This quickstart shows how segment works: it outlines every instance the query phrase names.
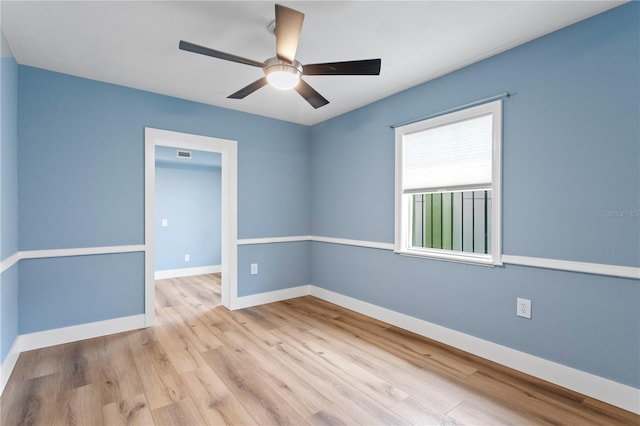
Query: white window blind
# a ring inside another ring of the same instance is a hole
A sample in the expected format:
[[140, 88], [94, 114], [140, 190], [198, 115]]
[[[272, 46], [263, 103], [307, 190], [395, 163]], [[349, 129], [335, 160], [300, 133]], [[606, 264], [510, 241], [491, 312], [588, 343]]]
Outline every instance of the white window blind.
[[404, 135], [403, 148], [403, 170], [402, 189], [403, 193], [433, 192], [445, 189], [490, 187], [492, 180], [492, 113], [481, 116]]

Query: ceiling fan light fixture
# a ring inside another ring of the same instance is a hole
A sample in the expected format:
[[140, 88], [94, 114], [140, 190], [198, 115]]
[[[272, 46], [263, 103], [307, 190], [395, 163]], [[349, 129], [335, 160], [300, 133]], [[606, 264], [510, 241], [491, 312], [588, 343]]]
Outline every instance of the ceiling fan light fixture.
[[289, 90], [293, 88], [298, 84], [299, 80], [299, 76], [288, 71], [273, 71], [266, 76], [271, 86], [283, 90]]
[[285, 90], [289, 90], [295, 87], [299, 83], [302, 72], [302, 65], [297, 61], [290, 63], [275, 58], [268, 60], [264, 68], [265, 75], [270, 85], [278, 89]]

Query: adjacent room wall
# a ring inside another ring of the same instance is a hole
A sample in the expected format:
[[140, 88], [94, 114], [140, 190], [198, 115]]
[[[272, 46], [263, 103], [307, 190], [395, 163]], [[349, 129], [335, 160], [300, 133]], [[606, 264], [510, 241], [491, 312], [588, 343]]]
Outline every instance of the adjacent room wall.
[[[219, 273], [221, 262], [221, 180], [220, 153], [191, 152], [192, 158], [188, 159], [177, 158], [176, 148], [156, 147], [155, 216], [155, 245], [156, 271], [174, 271], [173, 276], [178, 276], [180, 269], [215, 267]], [[161, 150], [169, 151], [165, 157], [158, 156]], [[189, 254], [190, 260], [185, 262], [185, 254]], [[161, 223], [166, 219], [166, 227]], [[198, 156], [205, 157], [201, 161]]]
[[[313, 127], [311, 131], [312, 187], [312, 235], [387, 243], [394, 243], [394, 132], [388, 125], [437, 112], [508, 91], [514, 95], [504, 101], [503, 166], [503, 255], [640, 267], [640, 138], [638, 114], [640, 101], [639, 4], [633, 2], [481, 62]], [[401, 256], [387, 250], [314, 242], [311, 249], [312, 281], [314, 285], [634, 387], [640, 387], [640, 286], [638, 280], [512, 265], [492, 268]], [[532, 320], [515, 316], [516, 296], [532, 299]]]

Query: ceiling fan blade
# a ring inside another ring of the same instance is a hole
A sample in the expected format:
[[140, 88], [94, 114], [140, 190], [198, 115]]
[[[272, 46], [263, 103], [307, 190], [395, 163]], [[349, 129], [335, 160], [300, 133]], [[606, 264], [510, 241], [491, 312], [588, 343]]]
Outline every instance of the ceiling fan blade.
[[275, 29], [276, 45], [276, 50], [278, 59], [293, 63], [298, 44], [304, 18], [304, 14], [293, 9], [277, 4], [275, 6], [276, 25]]
[[242, 99], [252, 93], [264, 86], [268, 83], [266, 76], [250, 84], [236, 92], [228, 96], [227, 98], [234, 99]]
[[304, 81], [300, 80], [298, 84], [295, 86], [295, 90], [316, 109], [322, 107], [330, 102], [326, 99], [308, 84]]
[[381, 59], [370, 59], [366, 60], [361, 60], [341, 62], [311, 64], [303, 66], [303, 74], [306, 75], [379, 75], [381, 66]]
[[234, 55], [219, 51], [209, 48], [181, 40], [179, 43], [179, 49], [213, 57], [225, 60], [248, 65], [262, 68], [264, 65], [264, 63]]

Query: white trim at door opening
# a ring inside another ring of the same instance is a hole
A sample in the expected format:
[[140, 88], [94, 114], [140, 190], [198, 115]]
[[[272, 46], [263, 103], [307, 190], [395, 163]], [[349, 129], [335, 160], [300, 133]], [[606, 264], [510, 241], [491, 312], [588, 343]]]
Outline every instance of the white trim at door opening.
[[152, 326], [155, 321], [155, 276], [154, 213], [155, 175], [155, 146], [167, 146], [177, 148], [220, 153], [222, 164], [222, 181], [221, 202], [222, 206], [221, 225], [222, 234], [221, 243], [221, 264], [222, 276], [221, 297], [223, 306], [232, 309], [237, 298], [237, 141], [157, 129], [146, 127], [145, 132], [145, 284], [145, 326]]

